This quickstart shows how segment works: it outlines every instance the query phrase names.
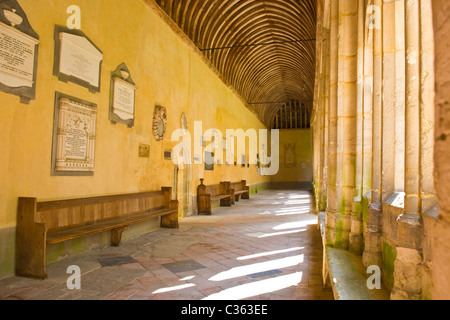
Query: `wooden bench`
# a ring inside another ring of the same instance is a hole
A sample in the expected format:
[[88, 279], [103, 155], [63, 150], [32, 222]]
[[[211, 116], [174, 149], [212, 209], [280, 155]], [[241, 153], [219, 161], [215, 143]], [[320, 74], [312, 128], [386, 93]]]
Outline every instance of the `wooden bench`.
[[241, 182], [231, 183], [230, 184], [229, 188], [234, 196], [233, 203], [234, 205], [234, 201], [239, 202], [240, 199], [250, 199], [250, 190], [248, 186], [247, 185], [246, 180], [242, 180]]
[[218, 185], [212, 185], [208, 186], [204, 185], [204, 179], [200, 179], [201, 183], [198, 187], [197, 197], [198, 207], [198, 213], [201, 215], [212, 215], [212, 208], [211, 203], [216, 201], [220, 201], [220, 206], [225, 207], [230, 207], [232, 204], [232, 196], [228, 188], [227, 184], [222, 182]]
[[161, 217], [161, 228], [178, 228], [178, 201], [171, 200], [172, 188], [162, 188], [162, 191], [110, 196], [43, 202], [38, 202], [36, 198], [19, 198], [17, 218], [16, 253], [16, 275], [40, 279], [47, 279], [46, 264], [46, 251], [47, 245], [55, 244], [82, 237], [107, 231], [111, 231], [111, 246], [120, 246], [123, 231], [128, 229], [130, 225]]

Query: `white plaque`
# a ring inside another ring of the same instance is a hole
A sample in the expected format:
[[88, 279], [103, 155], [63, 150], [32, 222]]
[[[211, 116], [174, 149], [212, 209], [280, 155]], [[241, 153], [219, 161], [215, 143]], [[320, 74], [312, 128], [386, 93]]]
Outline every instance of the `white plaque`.
[[32, 88], [33, 84], [35, 64], [35, 49], [39, 42], [38, 40], [21, 32], [14, 28], [0, 22], [0, 83], [12, 88], [27, 87]]
[[59, 35], [60, 42], [59, 73], [67, 77], [73, 77], [87, 84], [91, 87], [96, 88], [100, 88], [100, 66], [103, 59], [103, 55], [86, 37], [64, 32], [60, 32]]
[[113, 78], [114, 83], [113, 108], [115, 114], [123, 120], [129, 120], [134, 119], [135, 99], [135, 93], [136, 87], [132, 84], [119, 78]]
[[59, 107], [57, 120], [56, 143], [54, 171], [59, 172], [93, 172], [94, 170], [96, 124], [97, 108], [93, 106], [74, 101], [68, 98], [63, 97], [56, 102]]

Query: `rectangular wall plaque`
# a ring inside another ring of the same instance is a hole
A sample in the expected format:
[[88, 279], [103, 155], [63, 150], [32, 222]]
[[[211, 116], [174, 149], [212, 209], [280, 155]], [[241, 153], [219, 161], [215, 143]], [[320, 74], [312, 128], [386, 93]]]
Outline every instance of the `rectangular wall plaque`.
[[93, 175], [95, 166], [95, 147], [96, 129], [97, 107], [95, 104], [65, 95], [57, 92], [55, 96], [55, 113], [52, 162], [52, 175]]
[[167, 160], [172, 160], [172, 149], [165, 149], [164, 152], [164, 159]]
[[140, 145], [139, 146], [139, 157], [142, 158], [150, 158], [150, 145], [146, 145], [142, 144]]
[[103, 54], [93, 42], [82, 32], [78, 30], [73, 30], [59, 26], [55, 26], [55, 54], [54, 75], [58, 77], [63, 81], [70, 81], [87, 88], [92, 92], [100, 92], [101, 68], [103, 58]]
[[38, 47], [39, 43], [39, 37], [32, 29], [25, 14], [19, 5], [16, 0], [7, 0], [0, 2], [0, 90], [21, 97], [21, 102], [26, 103], [35, 98]]

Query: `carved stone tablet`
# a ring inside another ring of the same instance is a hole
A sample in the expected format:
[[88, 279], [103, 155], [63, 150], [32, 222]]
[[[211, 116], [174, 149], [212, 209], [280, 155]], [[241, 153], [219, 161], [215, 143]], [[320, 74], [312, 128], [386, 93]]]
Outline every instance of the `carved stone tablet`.
[[9, 93], [22, 97], [20, 102], [27, 103], [35, 98], [36, 84], [37, 58], [38, 53], [39, 37], [32, 29], [25, 14], [19, 5], [16, 0], [8, 0], [0, 2], [0, 90]]
[[60, 93], [56, 93], [55, 106], [54, 141], [53, 140], [52, 171], [52, 175], [93, 175], [95, 166], [95, 146], [96, 128], [97, 106], [94, 104], [71, 97]]
[[70, 81], [85, 87], [92, 92], [100, 92], [101, 68], [103, 58], [103, 54], [93, 42], [82, 32], [78, 30], [73, 30], [59, 26], [55, 26], [55, 56], [54, 75], [58, 77], [63, 81]]
[[110, 106], [110, 120], [114, 123], [122, 123], [126, 125], [130, 128], [134, 126], [135, 112], [135, 92], [136, 88], [126, 64], [121, 64], [111, 75], [111, 83]]

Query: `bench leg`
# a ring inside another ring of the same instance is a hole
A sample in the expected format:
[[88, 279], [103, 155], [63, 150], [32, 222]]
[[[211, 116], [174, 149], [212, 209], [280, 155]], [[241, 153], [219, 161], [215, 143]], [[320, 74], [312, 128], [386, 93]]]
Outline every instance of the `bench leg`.
[[18, 276], [44, 280], [47, 278], [46, 263], [46, 247], [47, 229], [44, 224], [34, 222], [34, 218], [36, 210], [37, 200], [34, 198], [20, 198], [18, 206], [17, 219], [16, 244], [16, 275]]
[[210, 195], [203, 195], [205, 196], [199, 195], [198, 198], [198, 211], [199, 215], [211, 215], [212, 213], [211, 204]]
[[232, 202], [231, 197], [229, 197], [227, 198], [221, 199], [220, 202], [220, 206], [223, 207], [230, 207], [232, 206]]
[[125, 226], [127, 227], [117, 228], [119, 229], [113, 229], [111, 232], [111, 246], [115, 247], [119, 247], [122, 239], [122, 235], [124, 231], [129, 229], [129, 226]]
[[250, 198], [250, 192], [249, 192], [242, 194], [242, 197], [241, 198], [245, 200], [249, 200]]
[[179, 227], [178, 216], [178, 212], [177, 212], [167, 215], [161, 217], [161, 228], [178, 229]]

